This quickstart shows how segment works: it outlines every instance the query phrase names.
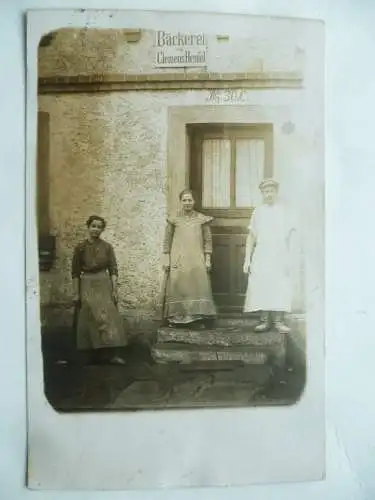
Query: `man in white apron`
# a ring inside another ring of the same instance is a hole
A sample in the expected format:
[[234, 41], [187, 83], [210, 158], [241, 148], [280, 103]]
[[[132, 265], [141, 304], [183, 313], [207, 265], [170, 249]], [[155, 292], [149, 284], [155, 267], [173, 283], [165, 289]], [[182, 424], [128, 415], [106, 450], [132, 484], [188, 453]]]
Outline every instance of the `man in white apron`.
[[287, 334], [291, 330], [284, 322], [284, 314], [291, 312], [292, 292], [291, 274], [290, 240], [294, 229], [284, 207], [277, 203], [278, 183], [272, 179], [264, 179], [259, 187], [263, 197], [263, 204], [254, 210], [249, 227], [249, 234], [247, 240], [244, 267], [244, 273], [249, 273], [248, 285], [244, 308], [244, 312], [261, 312], [261, 321], [255, 328], [255, 332], [264, 332], [269, 330], [273, 324], [279, 333]]

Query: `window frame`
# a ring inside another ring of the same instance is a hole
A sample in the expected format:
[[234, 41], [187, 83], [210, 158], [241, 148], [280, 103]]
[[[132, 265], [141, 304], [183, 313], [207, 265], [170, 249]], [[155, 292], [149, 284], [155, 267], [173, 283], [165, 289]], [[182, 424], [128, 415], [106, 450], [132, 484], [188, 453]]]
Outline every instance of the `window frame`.
[[[254, 207], [242, 207], [240, 208], [235, 206], [236, 188], [236, 139], [259, 139], [264, 140], [264, 151], [265, 157], [264, 170], [263, 174], [264, 178], [272, 177], [273, 173], [273, 124], [267, 123], [250, 123], [232, 124], [225, 123], [215, 124], [203, 123], [201, 124], [187, 125], [187, 132], [191, 146], [190, 185], [194, 192], [197, 209], [214, 217], [227, 218], [248, 218], [254, 209]], [[230, 207], [226, 208], [202, 207], [202, 200], [203, 176], [203, 141], [207, 139], [225, 139], [230, 140], [231, 146], [230, 184]]]

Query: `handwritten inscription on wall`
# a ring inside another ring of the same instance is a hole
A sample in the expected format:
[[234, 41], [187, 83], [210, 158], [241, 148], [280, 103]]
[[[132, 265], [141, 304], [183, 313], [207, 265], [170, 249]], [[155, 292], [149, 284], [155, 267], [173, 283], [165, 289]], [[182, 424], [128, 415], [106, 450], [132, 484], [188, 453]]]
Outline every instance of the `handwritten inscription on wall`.
[[197, 34], [185, 33], [172, 33], [164, 31], [157, 31], [155, 34], [155, 57], [154, 66], [159, 68], [178, 67], [203, 67], [207, 65], [207, 43], [205, 35], [201, 33]]
[[212, 89], [206, 99], [206, 103], [207, 102], [214, 104], [224, 104], [247, 103], [249, 96], [245, 90], [241, 89], [226, 89], [222, 90]]

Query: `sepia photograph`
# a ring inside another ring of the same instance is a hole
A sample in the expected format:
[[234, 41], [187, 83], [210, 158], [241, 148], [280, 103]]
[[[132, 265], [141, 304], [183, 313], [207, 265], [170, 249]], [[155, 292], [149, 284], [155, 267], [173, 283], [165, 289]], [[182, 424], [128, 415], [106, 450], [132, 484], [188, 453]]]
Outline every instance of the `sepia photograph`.
[[[163, 408], [176, 406], [294, 404], [301, 396], [305, 382], [305, 305], [304, 301], [303, 202], [299, 170], [306, 168], [308, 151], [300, 151], [302, 126], [290, 119], [298, 113], [305, 91], [303, 76], [304, 48], [293, 50], [296, 40], [292, 35], [283, 48], [276, 43], [260, 58], [266, 40], [257, 40], [160, 31], [128, 30], [62, 29], [44, 36], [39, 44], [38, 147], [38, 217], [42, 335], [46, 396], [58, 410]], [[306, 109], [305, 122], [315, 119]]]
[[29, 221], [37, 235], [39, 332], [33, 338], [42, 362], [44, 396], [53, 410], [62, 413], [221, 408], [295, 407], [304, 398], [310, 365], [308, 344], [317, 313], [321, 329], [324, 294], [324, 43], [322, 23], [313, 20], [248, 18], [248, 30], [236, 30], [232, 21], [226, 31], [197, 21], [195, 29], [185, 29], [182, 21], [174, 31], [161, 22], [152, 29], [146, 25], [106, 28], [64, 25], [43, 33], [37, 45], [37, 92], [35, 122], [35, 219]]

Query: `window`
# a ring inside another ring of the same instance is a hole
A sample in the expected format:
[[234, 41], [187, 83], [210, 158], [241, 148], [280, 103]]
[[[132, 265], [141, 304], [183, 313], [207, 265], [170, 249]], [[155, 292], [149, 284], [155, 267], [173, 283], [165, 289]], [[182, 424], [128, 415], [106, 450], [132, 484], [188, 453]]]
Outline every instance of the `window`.
[[252, 207], [258, 204], [260, 200], [259, 184], [264, 176], [265, 150], [264, 139], [258, 139], [236, 139], [235, 144], [235, 197], [233, 204], [239, 208], [247, 208]]
[[191, 186], [195, 192], [199, 208], [209, 213], [238, 217], [247, 216], [250, 210], [260, 202], [259, 184], [263, 178], [272, 175], [272, 125], [207, 125], [190, 126], [189, 131], [192, 141], [192, 157], [190, 177]]
[[202, 206], [205, 208], [229, 208], [231, 204], [230, 190], [231, 176], [231, 144], [229, 140], [225, 139], [204, 139], [202, 146]]

